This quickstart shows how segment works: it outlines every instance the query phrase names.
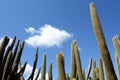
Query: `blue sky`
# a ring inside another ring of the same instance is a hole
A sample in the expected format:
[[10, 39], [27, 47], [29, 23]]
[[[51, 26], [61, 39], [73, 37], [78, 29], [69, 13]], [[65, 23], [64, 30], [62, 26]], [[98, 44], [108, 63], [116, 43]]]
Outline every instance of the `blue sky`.
[[[35, 51], [38, 46], [39, 50], [39, 57], [37, 65], [37, 69], [41, 66], [43, 53], [47, 53], [47, 64], [46, 71], [48, 71], [48, 66], [51, 60], [53, 63], [53, 75], [54, 79], [56, 79], [57, 73], [56, 54], [60, 51], [62, 51], [64, 55], [65, 59], [65, 68], [66, 72], [70, 73], [71, 51], [70, 49], [72, 40], [76, 39], [79, 47], [80, 47], [80, 53], [82, 65], [84, 69], [87, 69], [88, 64], [90, 56], [91, 57], [97, 61], [98, 56], [100, 56], [100, 52], [97, 43], [96, 39], [93, 32], [91, 21], [89, 8], [89, 4], [90, 2], [94, 2], [95, 6], [96, 6], [104, 33], [109, 50], [112, 58], [113, 62], [115, 62], [114, 57], [114, 49], [112, 41], [112, 37], [117, 34], [120, 36], [120, 9], [119, 11], [120, 5], [119, 6], [120, 1], [118, 0], [115, 1], [111, 0], [107, 1], [103, 0], [97, 1], [99, 0], [46, 0], [22, 0], [18, 1], [14, 0], [1, 0], [0, 3], [0, 28], [1, 26], [0, 33], [0, 38], [1, 38], [5, 35], [7, 35], [12, 38], [16, 35], [18, 40], [19, 38], [21, 41], [26, 40], [26, 43], [23, 51], [22, 58], [22, 63], [23, 63], [27, 60], [29, 65], [33, 66]], [[47, 35], [48, 35], [46, 39], [43, 37]], [[42, 41], [37, 40], [41, 39]], [[45, 33], [48, 32], [50, 33]], [[30, 41], [31, 43], [28, 42]], [[42, 42], [44, 43], [39, 43]], [[43, 40], [41, 38], [43, 38]]]

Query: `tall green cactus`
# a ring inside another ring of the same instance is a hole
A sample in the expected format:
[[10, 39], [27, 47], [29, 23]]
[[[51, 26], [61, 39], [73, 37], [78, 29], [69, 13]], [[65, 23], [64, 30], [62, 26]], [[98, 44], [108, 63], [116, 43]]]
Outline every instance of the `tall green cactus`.
[[85, 70], [83, 68], [82, 71], [83, 79], [86, 80]]
[[97, 80], [95, 69], [93, 67], [92, 72], [92, 80]]
[[11, 63], [13, 64], [18, 50], [19, 46], [20, 40], [18, 40], [14, 50], [13, 53]]
[[76, 71], [77, 73], [76, 68], [76, 64], [75, 57], [74, 46], [76, 43], [76, 41], [74, 40], [71, 45], [71, 63], [72, 61], [71, 66], [71, 75], [70, 80], [73, 80], [71, 79], [76, 77]]
[[42, 67], [41, 80], [45, 80], [46, 72], [46, 54], [43, 55]]
[[92, 66], [93, 64], [92, 71], [92, 80], [97, 80], [96, 73], [95, 68], [96, 70], [96, 61], [92, 60]]
[[65, 70], [64, 65], [64, 57], [62, 53], [63, 52], [59, 52], [56, 56], [57, 63], [58, 69], [58, 80], [66, 80]]
[[118, 75], [118, 80], [120, 80], [120, 64], [119, 60], [120, 56], [120, 41], [118, 35], [117, 35], [112, 38], [115, 49], [115, 56], [116, 64]]
[[18, 74], [20, 75], [20, 78], [22, 76], [25, 70], [27, 63], [27, 62], [26, 60], [24, 64], [20, 69], [20, 70]]
[[22, 45], [21, 44], [17, 55], [16, 56], [15, 61], [13, 65], [13, 72], [14, 70], [16, 74], [16, 71], [17, 73], [18, 67], [22, 53], [25, 42], [23, 40]]
[[9, 40], [8, 36], [4, 36], [2, 43], [0, 45], [0, 80], [2, 80], [3, 68], [3, 64], [2, 64], [4, 52], [5, 52], [5, 49], [9, 41]]
[[8, 75], [10, 70], [10, 66], [9, 68], [11, 59], [12, 53], [11, 51], [8, 55], [5, 66], [3, 71], [2, 80], [7, 80]]
[[100, 57], [98, 58], [99, 68], [99, 80], [104, 80], [104, 72], [103, 67], [102, 58]]
[[90, 58], [90, 59], [87, 72], [86, 75], [86, 80], [88, 80], [90, 73], [92, 66], [92, 58]]
[[82, 67], [80, 57], [78, 48], [77, 44], [74, 45], [75, 57], [77, 69], [78, 79], [80, 80], [84, 80], [82, 72]]
[[96, 76], [97, 80], [99, 80], [99, 67], [98, 65], [95, 69]]
[[38, 49], [37, 47], [36, 52], [34, 62], [34, 63], [33, 67], [32, 72], [28, 78], [28, 80], [33, 80], [35, 71], [37, 65], [38, 55]]
[[[4, 53], [4, 56], [2, 62], [2, 72], [3, 72], [6, 62], [9, 52], [12, 51], [14, 45], [16, 40], [16, 36], [15, 36], [10, 46], [9, 44], [8, 47], [5, 48], [7, 48]], [[10, 61], [11, 65], [10, 63], [9, 68], [10, 69], [9, 72], [11, 71], [12, 67], [12, 60]], [[11, 59], [12, 59], [12, 58], [11, 57]], [[8, 72], [8, 74], [9, 74], [9, 73]]]
[[40, 74], [41, 67], [40, 67], [37, 74], [35, 78], [35, 80], [38, 80], [38, 78]]
[[64, 74], [66, 75], [66, 80], [69, 80], [69, 74], [68, 73]]
[[48, 78], [49, 80], [53, 80], [52, 73], [52, 62], [50, 62], [48, 72]]
[[90, 10], [92, 22], [94, 31], [95, 34], [98, 42], [98, 45], [100, 49], [101, 53], [104, 63], [106, 74], [106, 79], [109, 80], [117, 80], [117, 79], [113, 66], [111, 58], [107, 47], [104, 35], [102, 29], [98, 16], [94, 5], [92, 1], [90, 4]]
[[[27, 64], [27, 60], [22, 67], [20, 69], [18, 73], [15, 74], [17, 75], [15, 75], [13, 80], [19, 80], [23, 79], [23, 74], [25, 70]], [[6, 79], [9, 80], [11, 79]]]

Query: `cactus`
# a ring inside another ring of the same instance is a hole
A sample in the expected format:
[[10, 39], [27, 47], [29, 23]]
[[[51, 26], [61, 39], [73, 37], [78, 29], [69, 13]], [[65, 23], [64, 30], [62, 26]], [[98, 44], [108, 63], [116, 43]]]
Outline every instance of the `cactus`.
[[[93, 61], [91, 57], [88, 66], [88, 68], [86, 74], [83, 67], [82, 69], [82, 66], [79, 52], [77, 43], [74, 39], [72, 42], [71, 47], [71, 67], [70, 76], [69, 73], [65, 73], [64, 58], [63, 53], [61, 52], [59, 52], [56, 56], [58, 71], [58, 80], [104, 80], [104, 72], [102, 60], [103, 60], [106, 74], [105, 73], [106, 80], [117, 80], [117, 77], [118, 75], [118, 80], [120, 79], [120, 40], [118, 37], [118, 36], [113, 37], [113, 42], [115, 49], [115, 57], [117, 68], [117, 72], [118, 70], [117, 76], [116, 75], [114, 70], [110, 55], [109, 51], [106, 44], [105, 39], [99, 19], [94, 5], [93, 3], [94, 2], [90, 3], [90, 10], [93, 27], [95, 35], [97, 39], [98, 45], [100, 49], [101, 55], [103, 57], [99, 57], [98, 60], [98, 65], [100, 66], [96, 66], [96, 61]], [[13, 48], [16, 41], [16, 35], [14, 38], [11, 44], [12, 45], [8, 45], [9, 41], [10, 40], [8, 36], [5, 36], [3, 39], [2, 43], [0, 45], [0, 80], [25, 80], [23, 75], [26, 68], [27, 62], [26, 60], [22, 67], [21, 61], [21, 57], [24, 46], [24, 40], [21, 45], [20, 43], [20, 40], [18, 40], [16, 45], [14, 49]], [[36, 52], [33, 67], [32, 71], [29, 77], [28, 76], [28, 80], [37, 80], [39, 79], [41, 67], [39, 69], [37, 75], [34, 74], [36, 69], [38, 57], [38, 49], [37, 47]], [[46, 76], [46, 54], [43, 55], [42, 66], [41, 76], [40, 80], [45, 80]], [[53, 80], [52, 69], [52, 63], [51, 61], [49, 66], [48, 73], [48, 78], [49, 80]], [[92, 68], [92, 77], [90, 76], [91, 66]]]
[[13, 53], [11, 63], [12, 61], [12, 65], [14, 61], [19, 47], [20, 40], [18, 40], [14, 50]]
[[58, 80], [66, 80], [66, 78], [64, 66], [64, 57], [62, 53], [63, 52], [59, 52], [56, 56], [57, 63], [58, 67]]
[[46, 54], [44, 54], [43, 57], [42, 67], [41, 80], [45, 80], [46, 72]]
[[35, 79], [36, 80], [38, 79], [40, 73], [41, 67], [40, 67], [36, 76]]
[[99, 68], [99, 80], [104, 80], [104, 76], [103, 65], [101, 57], [98, 58]]
[[[27, 63], [27, 60], [22, 67], [21, 67], [19, 71], [16, 75], [13, 80], [19, 79], [23, 79], [23, 77], [22, 77], [26, 67]], [[8, 78], [8, 80], [9, 80], [9, 79]]]
[[6, 36], [4, 36], [3, 40], [0, 46], [0, 80], [2, 80], [3, 68], [3, 64], [2, 64], [4, 52], [7, 45], [9, 41], [9, 38]]
[[104, 35], [102, 31], [102, 28], [99, 20], [98, 17], [95, 7], [93, 2], [91, 2], [90, 5], [90, 10], [92, 22], [94, 31], [95, 34], [98, 42], [98, 45], [100, 49], [101, 53], [104, 63], [106, 74], [106, 79], [109, 80], [117, 80], [117, 79], [113, 66], [109, 52], [106, 44]]
[[75, 56], [77, 69], [78, 79], [80, 80], [84, 80], [82, 72], [82, 65], [81, 64], [79, 52], [77, 44], [74, 45]]
[[96, 61], [93, 60], [92, 62], [93, 68], [94, 70], [96, 67]]
[[49, 80], [53, 80], [52, 73], [52, 62], [50, 62], [48, 73], [48, 78]]
[[13, 65], [13, 69], [11, 70], [15, 71], [16, 74], [18, 67], [22, 53], [22, 52], [24, 45], [25, 42], [23, 40], [22, 45], [21, 44], [17, 55], [16, 56], [15, 61]]
[[33, 67], [32, 72], [28, 78], [27, 80], [33, 80], [34, 74], [36, 68], [38, 57], [38, 48], [37, 48], [35, 56], [34, 63]]
[[21, 67], [19, 72], [18, 73], [20, 76], [20, 78], [23, 74], [25, 70], [27, 64], [27, 60], [22, 67]]
[[66, 73], [66, 80], [69, 80], [69, 75], [70, 74]]
[[120, 80], [120, 64], [119, 60], [120, 56], [120, 41], [118, 35], [117, 35], [112, 38], [115, 49], [115, 56], [116, 64], [118, 75], [118, 80]]
[[84, 79], [88, 80], [90, 73], [92, 66], [92, 58], [90, 58], [90, 59], [87, 72], [86, 74], [86, 78]]
[[92, 80], [97, 80], [95, 69], [93, 67], [92, 72]]
[[6, 62], [5, 67], [3, 71], [3, 73], [2, 80], [6, 80], [8, 76], [10, 68], [9, 65], [10, 67], [10, 62], [12, 54], [12, 53], [11, 51], [8, 55]]
[[92, 80], [97, 80], [96, 75], [96, 70], [95, 72], [96, 66], [96, 61], [92, 60], [92, 67], [93, 65], [92, 70]]
[[71, 79], [76, 77], [76, 71], [77, 73], [76, 69], [76, 65], [75, 58], [74, 46], [76, 43], [76, 41], [74, 40], [71, 45], [71, 59], [72, 57], [71, 62], [72, 62], [71, 65], [71, 75], [70, 80], [71, 80]]
[[83, 79], [86, 80], [85, 71], [83, 68], [82, 71]]
[[97, 80], [99, 80], [99, 69], [98, 65], [95, 69], [95, 72]]

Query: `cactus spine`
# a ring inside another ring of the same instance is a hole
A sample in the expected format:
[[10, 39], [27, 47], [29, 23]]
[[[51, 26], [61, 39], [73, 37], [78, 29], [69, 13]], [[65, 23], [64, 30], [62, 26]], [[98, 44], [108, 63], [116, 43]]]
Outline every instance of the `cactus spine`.
[[98, 16], [93, 2], [91, 2], [90, 5], [90, 10], [92, 22], [94, 31], [95, 34], [98, 42], [98, 45], [100, 49], [101, 53], [104, 63], [106, 74], [106, 79], [109, 80], [117, 80], [117, 79], [113, 66], [110, 56], [107, 46], [105, 41], [104, 34], [103, 34], [100, 22], [98, 18]]
[[62, 53], [63, 52], [59, 52], [56, 56], [57, 63], [58, 67], [58, 80], [66, 80], [66, 78], [64, 66], [64, 57]]

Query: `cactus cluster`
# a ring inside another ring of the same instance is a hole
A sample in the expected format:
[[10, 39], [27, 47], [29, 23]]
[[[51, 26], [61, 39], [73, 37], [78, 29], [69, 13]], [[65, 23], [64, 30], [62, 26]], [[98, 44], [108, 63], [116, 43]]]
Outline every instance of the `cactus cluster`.
[[[25, 62], [22, 66], [21, 63], [21, 57], [24, 46], [24, 42], [25, 44], [24, 40], [20, 45], [20, 40], [18, 40], [15, 47], [14, 46], [16, 40], [16, 35], [14, 38], [11, 44], [12, 45], [8, 45], [9, 41], [9, 37], [8, 36], [4, 36], [3, 40], [0, 45], [0, 80], [24, 80], [24, 76], [23, 75], [26, 68], [27, 62], [26, 60]], [[28, 78], [26, 79], [29, 80], [38, 80], [40, 73], [41, 67], [40, 67], [36, 76], [34, 74], [36, 69], [38, 57], [38, 49], [37, 47], [36, 52], [34, 62], [32, 71]], [[46, 54], [44, 54], [43, 59], [42, 70], [41, 75], [42, 73], [41, 80], [45, 80], [46, 63]], [[50, 73], [49, 73], [51, 80], [52, 78], [52, 64], [50, 64]], [[13, 48], [14, 47], [14, 50]]]
[[[70, 74], [65, 72], [64, 54], [62, 52], [58, 52], [57, 56], [56, 54], [56, 59], [58, 70], [58, 80], [106, 80], [120, 80], [120, 40], [118, 36], [119, 35], [114, 36], [112, 40], [115, 48], [115, 56], [117, 71], [117, 76], [116, 74], [113, 65], [107, 45], [105, 39], [100, 22], [98, 16], [98, 15], [93, 2], [91, 2], [90, 5], [90, 11], [93, 28], [98, 44], [101, 54], [101, 55], [98, 59], [98, 66], [96, 65], [96, 61], [94, 61], [91, 57], [89, 62], [87, 71], [85, 72], [84, 68], [82, 66], [80, 55], [78, 47], [76, 40], [73, 40], [71, 44], [71, 72]], [[20, 40], [17, 41], [16, 46], [15, 43], [16, 41], [16, 35], [14, 38], [11, 44], [12, 45], [8, 45], [9, 41], [9, 37], [8, 36], [4, 36], [2, 43], [0, 45], [0, 80], [24, 80], [24, 76], [23, 75], [26, 68], [27, 62], [26, 60], [22, 67], [21, 64], [21, 57], [25, 42], [20, 43]], [[27, 80], [45, 80], [46, 70], [46, 54], [43, 55], [42, 67], [40, 67], [36, 76], [34, 74], [37, 66], [38, 54], [38, 47], [36, 50], [33, 67], [32, 71]], [[50, 62], [48, 72], [48, 78], [49, 80], [53, 80], [52, 69], [52, 62]], [[40, 72], [41, 70], [41, 75], [40, 79], [39, 78]], [[90, 77], [90, 72], [93, 75], [91, 76]], [[14, 48], [14, 44], [15, 46]]]

